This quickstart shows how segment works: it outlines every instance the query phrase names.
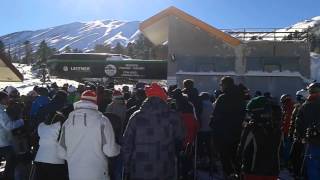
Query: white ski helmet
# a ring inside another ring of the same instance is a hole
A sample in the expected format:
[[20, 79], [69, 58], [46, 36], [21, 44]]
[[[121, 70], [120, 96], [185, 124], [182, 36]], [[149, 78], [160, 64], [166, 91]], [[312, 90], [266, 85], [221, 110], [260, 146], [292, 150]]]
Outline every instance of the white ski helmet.
[[296, 96], [298, 101], [303, 101], [307, 100], [308, 96], [309, 96], [309, 92], [307, 90], [303, 89], [300, 90], [296, 92]]
[[9, 95], [15, 91], [17, 91], [17, 89], [15, 87], [11, 86], [6, 86], [4, 90], [4, 91]]
[[70, 85], [67, 90], [69, 94], [70, 93], [73, 93], [77, 91], [77, 88], [75, 86], [71, 85]]

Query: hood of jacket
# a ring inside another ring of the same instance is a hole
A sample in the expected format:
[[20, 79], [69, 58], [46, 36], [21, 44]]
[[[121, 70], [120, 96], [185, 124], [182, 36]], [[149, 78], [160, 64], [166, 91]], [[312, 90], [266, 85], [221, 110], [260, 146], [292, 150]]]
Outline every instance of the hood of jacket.
[[81, 100], [75, 103], [74, 104], [74, 110], [81, 109], [87, 109], [98, 110], [98, 105], [94, 104], [93, 102], [84, 100]]
[[166, 102], [157, 97], [148, 97], [141, 106], [141, 111], [144, 112], [158, 114], [166, 113], [170, 111], [169, 107]]

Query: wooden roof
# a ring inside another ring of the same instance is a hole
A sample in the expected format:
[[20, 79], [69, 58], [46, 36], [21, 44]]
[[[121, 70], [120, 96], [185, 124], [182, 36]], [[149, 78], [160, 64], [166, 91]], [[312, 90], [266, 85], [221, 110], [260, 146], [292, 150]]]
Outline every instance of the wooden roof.
[[194, 17], [179, 9], [175, 7], [171, 6], [155, 15], [144, 21], [140, 24], [140, 29], [142, 32], [149, 27], [167, 17], [171, 15], [177, 16], [185, 21], [186, 21], [208, 33], [210, 35], [218, 38], [231, 45], [236, 46], [241, 44], [241, 42], [239, 39], [235, 38], [228, 34], [219, 30], [204, 22]]
[[6, 56], [2, 54], [0, 54], [0, 82], [18, 82], [23, 81], [23, 75], [17, 70]]

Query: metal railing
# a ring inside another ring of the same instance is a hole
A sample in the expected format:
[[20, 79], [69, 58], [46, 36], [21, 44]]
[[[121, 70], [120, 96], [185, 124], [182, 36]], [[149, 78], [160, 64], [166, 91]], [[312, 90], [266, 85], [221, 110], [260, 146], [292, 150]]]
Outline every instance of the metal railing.
[[220, 29], [220, 30], [229, 34], [232, 36], [244, 41], [264, 40], [275, 41], [308, 41], [310, 36], [309, 35], [309, 30], [307, 29], [293, 28], [239, 28], [235, 29]]

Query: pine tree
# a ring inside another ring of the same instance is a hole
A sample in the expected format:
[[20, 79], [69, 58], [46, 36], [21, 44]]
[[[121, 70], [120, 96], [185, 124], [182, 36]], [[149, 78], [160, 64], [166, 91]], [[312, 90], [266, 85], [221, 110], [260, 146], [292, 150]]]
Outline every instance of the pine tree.
[[72, 52], [72, 48], [70, 46], [66, 46], [63, 50], [64, 53], [71, 53]]
[[284, 37], [284, 40], [293, 40], [293, 36], [291, 32], [288, 36]]
[[310, 43], [310, 51], [313, 52], [314, 52], [314, 51], [316, 47], [316, 38], [314, 34], [312, 34], [309, 39]]
[[48, 48], [50, 49], [49, 54], [49, 56], [51, 56], [60, 52], [55, 48]]
[[53, 54], [52, 49], [50, 49], [45, 41], [43, 40], [40, 44], [38, 49], [36, 53], [39, 59], [39, 62], [42, 63], [46, 63], [46, 62], [50, 55], [51, 56]]
[[134, 58], [134, 43], [130, 43], [132, 42], [128, 43], [127, 47], [126, 48], [126, 55], [130, 56], [130, 57]]
[[112, 52], [112, 48], [110, 44], [106, 44], [105, 43], [104, 48], [105, 53], [111, 53]]
[[104, 46], [101, 44], [96, 44], [94, 48], [94, 52], [99, 53], [103, 53], [104, 49]]
[[142, 35], [144, 34], [141, 34], [136, 41], [134, 47], [134, 51], [137, 58], [142, 59], [148, 59], [148, 53], [144, 52], [146, 51], [145, 40], [146, 38]]
[[0, 39], [0, 54], [6, 54], [5, 49], [5, 45]]
[[81, 49], [75, 48], [71, 50], [73, 51], [71, 52], [76, 53], [83, 53], [83, 51]]
[[12, 54], [11, 53], [10, 46], [8, 50], [7, 51], [6, 53], [5, 51], [5, 53], [10, 61], [12, 62], [13, 60]]
[[29, 64], [32, 63], [32, 58], [33, 60], [32, 53], [32, 47], [30, 43], [30, 41], [26, 40], [28, 41], [26, 41], [23, 43], [24, 47], [24, 51], [25, 57], [24, 56], [23, 61], [25, 64]]
[[124, 48], [118, 41], [116, 45], [113, 49], [113, 53], [118, 54], [124, 54]]
[[157, 53], [155, 52], [156, 50], [155, 46], [142, 34], [141, 34], [135, 42], [133, 46], [133, 50], [136, 57], [134, 58], [145, 59], [155, 59]]
[[111, 49], [110, 45], [108, 45], [96, 44], [94, 48], [94, 52], [97, 53], [111, 53]]

